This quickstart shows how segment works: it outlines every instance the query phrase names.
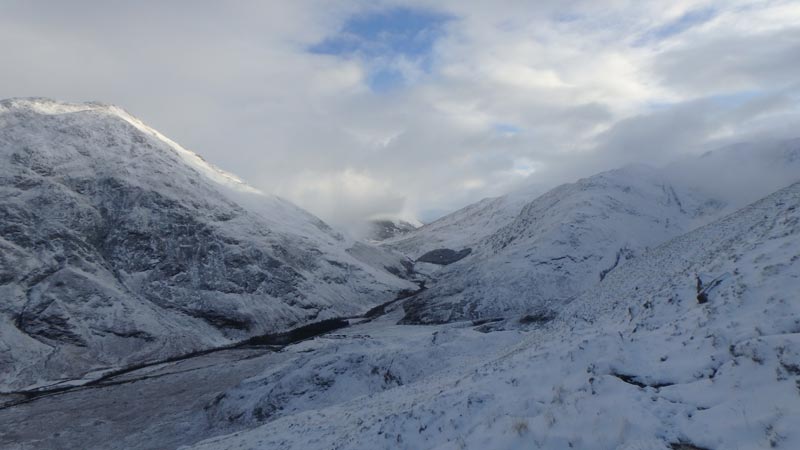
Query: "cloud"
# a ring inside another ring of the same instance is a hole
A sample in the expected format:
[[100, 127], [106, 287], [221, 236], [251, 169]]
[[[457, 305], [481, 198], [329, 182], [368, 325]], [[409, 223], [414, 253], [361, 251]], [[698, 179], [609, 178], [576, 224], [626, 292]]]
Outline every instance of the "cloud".
[[641, 2], [631, 0], [521, 1], [426, 0], [365, 2], [358, 0], [279, 2], [244, 1], [223, 5], [217, 2], [181, 1], [148, 5], [83, 0], [76, 3], [9, 1], [0, 6], [0, 51], [5, 56], [0, 78], [0, 96], [48, 96], [72, 101], [97, 100], [119, 104], [171, 137], [260, 188], [283, 195], [331, 221], [347, 225], [374, 214], [432, 217], [487, 196], [498, 195], [528, 183], [551, 185], [629, 162], [662, 162], [739, 140], [791, 135], [798, 128], [800, 88], [795, 75], [800, 72], [800, 6], [789, 0], [722, 0]]
[[280, 190], [283, 195], [296, 199], [335, 223], [346, 226], [358, 234], [366, 219], [388, 217], [404, 217], [408, 219], [414, 219], [413, 215], [403, 215], [405, 199], [402, 195], [394, 191], [390, 183], [373, 178], [369, 173], [352, 169], [346, 169], [337, 173], [321, 173], [309, 171], [300, 174]]
[[800, 69], [800, 25], [789, 28], [746, 35], [727, 33], [721, 35], [703, 36], [688, 45], [682, 45], [664, 52], [653, 65], [653, 69], [663, 82], [690, 94], [704, 94], [781, 87], [797, 82], [797, 74]]

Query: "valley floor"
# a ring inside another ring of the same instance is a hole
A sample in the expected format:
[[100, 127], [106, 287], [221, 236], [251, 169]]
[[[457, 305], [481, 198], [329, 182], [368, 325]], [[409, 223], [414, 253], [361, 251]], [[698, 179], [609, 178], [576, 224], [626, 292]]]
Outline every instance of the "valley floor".
[[289, 354], [275, 353], [261, 349], [239, 349], [219, 352], [126, 374], [116, 381], [131, 381], [126, 383], [78, 389], [59, 394], [38, 398], [32, 401], [0, 410], [0, 448], [9, 449], [147, 449], [172, 448], [213, 435], [215, 428], [205, 420], [203, 409], [218, 393], [261, 371], [265, 365], [273, 364], [287, 358]]
[[[395, 326], [402, 312], [396, 304], [386, 316], [295, 344], [276, 352], [266, 348], [248, 348], [224, 350], [179, 361], [147, 367], [110, 379], [108, 383], [44, 396], [17, 405], [0, 408], [0, 448], [13, 450], [49, 449], [164, 449], [190, 445], [204, 439], [252, 427], [290, 413], [346, 401], [416, 381], [444, 369], [460, 373], [470, 364], [478, 364], [487, 351], [507, 346], [520, 339], [519, 330], [487, 334], [476, 331], [470, 322], [440, 326]], [[252, 398], [253, 385], [261, 385], [272, 369], [284, 379], [295, 379], [296, 383], [275, 395], [285, 402], [269, 416], [254, 417], [249, 403], [257, 403], [264, 399]], [[335, 372], [339, 375], [335, 381], [327, 376]], [[396, 356], [398, 360], [393, 373], [392, 360]], [[351, 353], [355, 358], [341, 357]]]

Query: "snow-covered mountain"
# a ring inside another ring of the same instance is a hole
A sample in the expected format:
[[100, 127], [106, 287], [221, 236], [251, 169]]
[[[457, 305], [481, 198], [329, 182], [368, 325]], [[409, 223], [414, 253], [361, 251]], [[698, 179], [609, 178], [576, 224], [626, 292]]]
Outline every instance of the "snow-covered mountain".
[[[539, 197], [534, 186], [497, 198], [482, 200], [400, 238], [386, 241], [383, 245], [402, 252], [417, 260], [416, 271], [430, 275], [429, 289], [406, 302], [406, 323], [431, 323], [470, 319], [510, 318], [524, 315], [533, 320], [582, 292], [604, 277], [620, 263], [642, 251], [730, 212], [800, 178], [800, 139], [735, 144], [697, 156], [687, 156], [665, 167], [632, 166], [603, 173], [556, 188]], [[445, 253], [452, 255], [443, 267], [422, 263]]]
[[[692, 229], [705, 215], [718, 211], [723, 206], [698, 193], [673, 184], [658, 170], [643, 166], [629, 166], [558, 187], [528, 203], [510, 222], [476, 242], [470, 255], [436, 272], [429, 289], [406, 302], [406, 323], [436, 323], [460, 320], [506, 318], [528, 315], [534, 320], [575, 297], [602, 279], [621, 263], [646, 249]], [[493, 201], [492, 206], [506, 200], [502, 198]], [[495, 208], [505, 212], [509, 208]]]
[[[514, 448], [658, 450], [800, 448], [800, 182], [800, 144], [799, 140], [739, 145], [658, 168], [630, 166], [563, 185], [539, 196], [533, 188], [483, 201], [381, 244], [386, 251], [349, 239], [289, 202], [264, 194], [212, 166], [116, 107], [94, 104], [68, 104], [38, 99], [0, 101], [0, 388], [5, 391], [59, 383], [76, 387], [38, 396], [0, 391], [0, 448], [213, 449], [268, 448], [415, 449]], [[279, 348], [253, 344], [131, 369], [97, 380], [106, 369], [207, 348], [325, 318], [359, 314], [380, 303], [364, 317], [344, 322], [341, 329]], [[778, 191], [742, 209], [742, 203], [772, 188]], [[408, 278], [427, 283], [417, 293]], [[400, 290], [411, 297], [390, 302]]]
[[[310, 375], [316, 370], [305, 356], [302, 363], [283, 362], [281, 381], [247, 382], [220, 400], [229, 414], [243, 414], [278, 403], [288, 411], [261, 417], [262, 426], [207, 440], [192, 449], [284, 448], [328, 449], [453, 448], [513, 448], [658, 450], [752, 448], [799, 448], [800, 440], [800, 304], [800, 183], [790, 186], [724, 218], [647, 251], [632, 261], [625, 262], [565, 307], [548, 322], [539, 322], [519, 344], [496, 351], [495, 343], [507, 341], [509, 331], [490, 333], [476, 343], [471, 337], [463, 344], [487, 350], [479, 361], [447, 348], [463, 337], [453, 325], [408, 328], [406, 337], [395, 328], [392, 332], [393, 360], [381, 362], [372, 349], [376, 341], [355, 331], [337, 342], [316, 344], [320, 364], [337, 375], [321, 384]], [[436, 364], [426, 377], [414, 373], [426, 364], [413, 357], [427, 351]], [[303, 405], [310, 398], [322, 398], [321, 407]], [[391, 368], [390, 387], [377, 382], [386, 379], [386, 367]], [[369, 388], [369, 366], [375, 367], [373, 388]], [[268, 369], [262, 381], [270, 379], [275, 369]], [[418, 337], [428, 331], [429, 340]]]
[[428, 252], [441, 248], [456, 249], [471, 248], [499, 229], [512, 221], [519, 213], [525, 205], [540, 195], [544, 191], [539, 185], [532, 185], [515, 191], [503, 196], [487, 198], [465, 207], [403, 235], [384, 241], [383, 246], [397, 250], [416, 259]]
[[266, 195], [211, 165], [117, 107], [98, 104], [70, 104], [41, 99], [13, 99], [0, 102], [0, 388], [9, 389], [58, 382], [93, 370], [178, 354], [329, 317], [357, 314], [393, 297], [398, 290], [415, 286], [397, 275], [406, 273], [405, 260], [344, 237], [314, 216], [277, 197]]

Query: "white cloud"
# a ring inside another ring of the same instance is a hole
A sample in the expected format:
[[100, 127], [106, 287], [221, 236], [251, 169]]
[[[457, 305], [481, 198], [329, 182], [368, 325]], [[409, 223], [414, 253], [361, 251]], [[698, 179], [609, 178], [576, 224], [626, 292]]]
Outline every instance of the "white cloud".
[[[281, 194], [329, 220], [346, 224], [373, 214], [415, 215], [428, 211], [445, 211], [528, 182], [551, 184], [629, 161], [661, 162], [717, 143], [799, 130], [800, 7], [793, 1], [538, 1], [418, 0], [401, 4], [450, 17], [425, 57], [398, 53], [386, 58], [311, 53], [309, 47], [337, 34], [353, 15], [390, 10], [400, 3], [341, 0], [289, 2], [171, 2], [148, 7], [116, 2], [5, 2], [0, 9], [0, 51], [5, 56], [0, 78], [0, 96], [48, 96], [68, 100], [99, 100], [119, 104], [171, 137], [260, 188]], [[377, 93], [369, 83], [376, 70], [387, 70], [405, 80], [400, 86]]]

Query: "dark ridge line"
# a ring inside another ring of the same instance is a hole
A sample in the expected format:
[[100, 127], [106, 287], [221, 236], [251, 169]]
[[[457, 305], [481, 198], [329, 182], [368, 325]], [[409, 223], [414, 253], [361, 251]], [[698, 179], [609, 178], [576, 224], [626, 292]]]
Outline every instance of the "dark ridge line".
[[641, 381], [636, 376], [617, 373], [610, 373], [610, 375], [615, 377], [624, 382], [638, 387], [643, 389], [647, 387], [658, 389], [674, 385], [674, 383], [658, 383], [648, 384]]
[[426, 283], [424, 280], [418, 282], [419, 288], [415, 290], [401, 290], [395, 298], [389, 301], [383, 303], [372, 308], [358, 318], [368, 319], [372, 320], [384, 314], [387, 307], [401, 300], [404, 300], [414, 296], [426, 290]]
[[474, 326], [478, 326], [493, 323], [500, 322], [506, 319], [502, 317], [493, 317], [495, 318], [490, 318], [476, 319], [472, 320], [472, 325]]
[[681, 441], [680, 442], [670, 443], [669, 445], [671, 450], [711, 450], [710, 448], [702, 447], [687, 442]]
[[[630, 252], [632, 251], [625, 246], [617, 250], [614, 263], [608, 268], [601, 271], [599, 275], [601, 281], [603, 281], [606, 276], [616, 268], [619, 266], [622, 257], [624, 252]], [[627, 255], [626, 260], [630, 258]]]

